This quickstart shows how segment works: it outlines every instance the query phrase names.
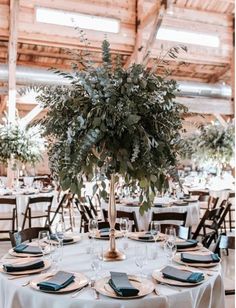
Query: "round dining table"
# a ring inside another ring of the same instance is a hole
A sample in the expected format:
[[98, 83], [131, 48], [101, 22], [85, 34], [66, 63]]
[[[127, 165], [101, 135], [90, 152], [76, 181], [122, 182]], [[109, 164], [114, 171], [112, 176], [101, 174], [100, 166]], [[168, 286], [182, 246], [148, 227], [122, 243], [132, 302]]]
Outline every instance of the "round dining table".
[[[159, 204], [163, 207], [159, 207], [154, 206], [142, 215], [140, 213], [140, 206], [134, 200], [130, 199], [124, 199], [117, 203], [116, 204], [116, 208], [118, 211], [135, 212], [137, 218], [139, 230], [148, 230], [151, 221], [152, 213], [171, 212], [176, 212], [180, 213], [187, 212], [186, 224], [184, 226], [189, 227], [198, 226], [200, 219], [200, 206], [198, 201], [193, 202], [182, 205], [178, 205], [172, 204], [173, 200], [164, 201], [161, 197], [155, 200]], [[107, 210], [108, 206], [108, 203], [102, 201], [101, 207]], [[174, 220], [173, 223], [177, 223]]]
[[[95, 298], [94, 291], [91, 287], [86, 287], [78, 293], [77, 297], [72, 297], [73, 293], [63, 294], [50, 294], [35, 290], [30, 285], [22, 286], [28, 281], [38, 278], [39, 274], [19, 278], [10, 280], [8, 275], [0, 272], [0, 308], [112, 308], [184, 308], [225, 308], [224, 295], [224, 288], [221, 275], [221, 270], [220, 265], [206, 271], [209, 275], [207, 280], [201, 284], [193, 287], [176, 287], [159, 284], [151, 278], [154, 270], [163, 268], [169, 262], [165, 252], [160, 243], [146, 243], [135, 241], [128, 239], [121, 239], [116, 242], [120, 249], [125, 249], [126, 258], [124, 261], [112, 262], [107, 262], [101, 261], [102, 268], [98, 274], [102, 277], [109, 276], [111, 271], [116, 271], [136, 275], [139, 270], [135, 264], [135, 251], [146, 249], [147, 253], [147, 258], [143, 270], [147, 278], [154, 282], [158, 295], [153, 292], [144, 297], [136, 299], [119, 299], [107, 297], [101, 294], [98, 299]], [[89, 240], [87, 235], [83, 235], [82, 240], [72, 245], [65, 246], [63, 249], [63, 258], [59, 265], [59, 269], [70, 272], [79, 272], [85, 275], [90, 279], [94, 274], [91, 268], [91, 257], [90, 253], [91, 247], [99, 249], [103, 251], [108, 248], [108, 241], [102, 240]], [[9, 254], [6, 254], [1, 262], [11, 262]], [[157, 254], [149, 253], [155, 251]]]

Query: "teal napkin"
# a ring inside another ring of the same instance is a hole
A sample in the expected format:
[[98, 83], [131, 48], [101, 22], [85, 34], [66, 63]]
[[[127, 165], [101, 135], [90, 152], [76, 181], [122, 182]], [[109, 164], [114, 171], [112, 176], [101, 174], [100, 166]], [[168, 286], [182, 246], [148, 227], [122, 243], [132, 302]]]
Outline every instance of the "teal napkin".
[[55, 234], [51, 234], [50, 237], [51, 240], [58, 241], [58, 237], [59, 239], [63, 239], [62, 240], [64, 244], [73, 242], [75, 240], [71, 237], [65, 236], [65, 237], [58, 235], [60, 236], [58, 236]]
[[21, 244], [20, 244], [14, 247], [13, 250], [18, 253], [37, 254], [42, 254], [42, 253], [41, 249], [37, 246], [31, 246], [23, 243]]
[[3, 267], [6, 272], [18, 272], [23, 271], [36, 269], [43, 268], [44, 266], [44, 262], [42, 260], [38, 260], [36, 261], [32, 261], [22, 264], [4, 264]]
[[189, 239], [189, 240], [182, 242], [177, 242], [176, 245], [177, 249], [183, 249], [192, 248], [197, 246], [198, 242], [197, 240]]
[[164, 277], [170, 279], [183, 282], [196, 283], [201, 282], [203, 279], [204, 281], [204, 274], [200, 272], [191, 272], [183, 270], [178, 269], [170, 266], [166, 266], [165, 268], [161, 270], [162, 273]]
[[128, 277], [126, 273], [116, 272], [110, 272], [111, 276], [111, 277], [108, 283], [111, 287], [116, 293], [117, 295], [125, 297], [134, 296], [136, 296], [139, 292], [139, 290], [132, 285], [129, 281]]
[[181, 261], [188, 263], [216, 263], [220, 262], [220, 258], [219, 258], [218, 254], [213, 254], [215, 253], [208, 255], [202, 255], [186, 253], [181, 253]]
[[39, 285], [40, 290], [51, 291], [57, 291], [63, 288], [64, 288], [70, 284], [74, 281], [75, 277], [72, 273], [65, 272], [63, 271], [58, 271], [53, 277], [46, 281], [43, 281], [37, 284], [38, 287]]

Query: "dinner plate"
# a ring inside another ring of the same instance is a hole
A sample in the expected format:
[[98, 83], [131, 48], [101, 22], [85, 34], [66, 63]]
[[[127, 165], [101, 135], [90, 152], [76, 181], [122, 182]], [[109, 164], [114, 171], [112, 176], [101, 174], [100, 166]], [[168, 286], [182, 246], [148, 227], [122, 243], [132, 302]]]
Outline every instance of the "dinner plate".
[[[18, 253], [13, 250], [13, 248], [12, 248], [7, 252], [11, 255], [17, 257], [28, 258], [40, 257], [44, 254], [36, 254], [22, 253]], [[48, 245], [47, 250], [46, 248], [45, 253], [46, 255], [51, 253], [55, 248], [51, 247], [53, 246]], [[32, 243], [32, 245], [31, 243], [27, 244], [30, 246], [30, 244], [33, 246], [36, 246]]]
[[[136, 241], [145, 242], [155, 242], [155, 240], [153, 239], [141, 239], [138, 237], [147, 235], [144, 233], [146, 232], [132, 232], [128, 233], [128, 238]], [[157, 240], [157, 242], [159, 241], [163, 241], [164, 239], [165, 234], [164, 236], [164, 234], [160, 234]]]
[[189, 203], [193, 203], [199, 201], [196, 199], [184, 199], [182, 200]]
[[[173, 261], [174, 261], [180, 264], [182, 264], [193, 267], [202, 267], [200, 268], [206, 267], [206, 268], [210, 267], [214, 267], [218, 265], [221, 261], [217, 263], [211, 262], [213, 263], [195, 263], [183, 262], [181, 259], [180, 253], [179, 255], [178, 253], [174, 256]], [[207, 253], [203, 254], [206, 255], [206, 254]]]
[[181, 252], [196, 251], [198, 251], [203, 248], [203, 247], [202, 243], [198, 243], [197, 246], [193, 247], [191, 247], [183, 249], [179, 249], [176, 251]]
[[[95, 239], [102, 240], [109, 240], [109, 235], [108, 237], [104, 237], [100, 236], [100, 233], [98, 232], [95, 237]], [[119, 238], [123, 237], [123, 233], [121, 231], [117, 230], [115, 232], [115, 238]], [[89, 238], [91, 238], [91, 235], [89, 235]]]
[[138, 295], [126, 297], [121, 296], [117, 295], [113, 289], [112, 289], [108, 283], [110, 276], [108, 277], [103, 278], [95, 282], [95, 289], [100, 293], [108, 297], [127, 300], [125, 299], [134, 299], [143, 297], [153, 292], [153, 291], [155, 287], [153, 283], [149, 280], [145, 278], [141, 278], [136, 276], [130, 275], [128, 275], [129, 280], [132, 285], [136, 288], [140, 290], [139, 291]]
[[[27, 270], [23, 271], [10, 272], [6, 272], [3, 267], [3, 265], [0, 265], [0, 272], [2, 272], [8, 275], [23, 275], [30, 274], [28, 275], [35, 273], [39, 273], [51, 267], [51, 261], [47, 260], [44, 260], [44, 267], [36, 269]], [[10, 264], [16, 264], [14, 265], [27, 263], [30, 261], [25, 259], [21, 260], [18, 259], [10, 262], [8, 263]], [[39, 259], [35, 259], [35, 261], [39, 261]], [[32, 257], [30, 260], [31, 261], [33, 261]]]
[[[157, 269], [159, 270], [154, 270], [152, 274], [152, 277], [156, 280], [161, 283], [177, 286], [189, 287], [193, 287], [200, 284], [204, 283], [208, 278], [208, 275], [204, 273], [204, 280], [201, 281], [196, 283], [183, 282], [167, 278], [164, 278], [163, 275], [161, 271], [161, 269]], [[196, 272], [192, 270], [191, 270], [187, 268], [186, 267], [185, 271], [192, 272]], [[177, 266], [176, 268], [178, 268]]]
[[[72, 235], [74, 236], [67, 235], [72, 238], [73, 238], [73, 241], [64, 243], [63, 242], [63, 246], [74, 244], [80, 241], [81, 239], [82, 238], [78, 235], [76, 236]], [[57, 245], [58, 243], [57, 241], [53, 240], [50, 241], [52, 245]]]
[[45, 281], [49, 279], [54, 275], [52, 274], [46, 273], [48, 274], [43, 274], [36, 278], [30, 281], [30, 286], [34, 289], [43, 292], [47, 293], [60, 294], [69, 293], [81, 288], [87, 285], [89, 281], [87, 277], [84, 275], [80, 273], [73, 273], [75, 277], [75, 278], [74, 282], [73, 282], [64, 288], [57, 291], [47, 290], [40, 290], [40, 288], [36, 285], [39, 283], [43, 281]]

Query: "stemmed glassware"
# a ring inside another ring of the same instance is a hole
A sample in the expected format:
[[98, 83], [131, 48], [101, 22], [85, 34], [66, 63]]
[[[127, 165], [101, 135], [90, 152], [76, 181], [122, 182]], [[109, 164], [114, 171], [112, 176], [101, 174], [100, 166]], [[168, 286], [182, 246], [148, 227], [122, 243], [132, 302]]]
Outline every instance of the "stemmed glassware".
[[152, 221], [150, 225], [150, 232], [153, 237], [155, 242], [157, 241], [160, 235], [161, 231], [161, 227], [160, 223], [159, 223], [156, 221]]
[[94, 247], [94, 248], [91, 252], [91, 267], [94, 272], [95, 276], [94, 279], [96, 280], [98, 276], [99, 272], [102, 268], [103, 253], [103, 249], [102, 246], [100, 247]]
[[121, 218], [120, 221], [120, 229], [123, 235], [124, 242], [123, 247], [124, 245], [124, 249], [129, 248], [127, 247], [128, 245], [127, 241], [126, 241], [129, 229], [129, 219], [127, 218]]
[[147, 247], [144, 248], [146, 249], [140, 249], [140, 246], [136, 246], [135, 249], [135, 262], [137, 266], [140, 270], [140, 274], [141, 278], [143, 275], [143, 271], [142, 271], [145, 264], [147, 264]]
[[177, 250], [176, 243], [176, 232], [175, 228], [171, 227], [167, 227], [165, 231], [165, 249], [170, 262], [172, 262], [172, 260]]
[[45, 259], [45, 256], [48, 251], [49, 248], [50, 250], [50, 236], [49, 231], [43, 230], [44, 231], [39, 231], [38, 238], [38, 245], [41, 250], [43, 255], [43, 259]]

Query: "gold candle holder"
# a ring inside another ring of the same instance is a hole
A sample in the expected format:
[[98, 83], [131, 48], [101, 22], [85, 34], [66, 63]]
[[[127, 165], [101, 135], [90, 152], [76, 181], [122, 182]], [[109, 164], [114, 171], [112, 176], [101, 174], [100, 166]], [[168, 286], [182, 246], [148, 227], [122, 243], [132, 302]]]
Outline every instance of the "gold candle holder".
[[116, 214], [115, 193], [115, 175], [113, 174], [111, 175], [110, 186], [110, 194], [109, 199], [108, 214], [108, 218], [110, 226], [110, 234], [109, 236], [110, 240], [109, 247], [110, 245], [109, 250], [104, 253], [103, 258], [104, 261], [120, 261], [125, 259], [126, 258], [125, 254], [121, 252], [116, 249], [115, 234], [115, 227], [117, 214]]

